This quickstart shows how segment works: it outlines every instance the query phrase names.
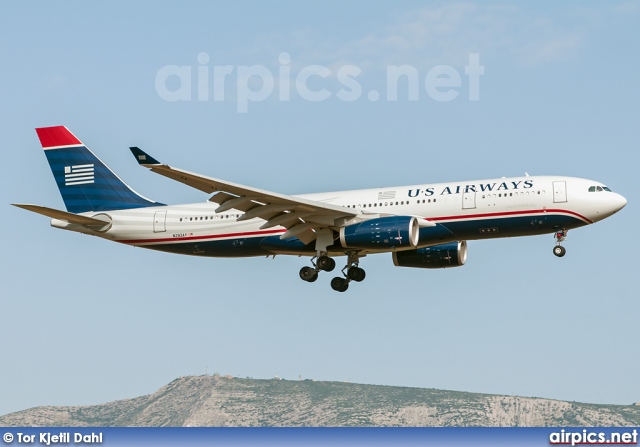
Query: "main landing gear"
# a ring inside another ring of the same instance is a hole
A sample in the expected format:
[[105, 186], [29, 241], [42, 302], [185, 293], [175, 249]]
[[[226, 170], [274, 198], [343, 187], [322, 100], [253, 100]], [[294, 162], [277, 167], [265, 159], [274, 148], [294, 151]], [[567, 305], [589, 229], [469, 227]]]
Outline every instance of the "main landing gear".
[[566, 250], [561, 244], [566, 238], [568, 231], [563, 229], [554, 233], [554, 237], [556, 240], [556, 244], [553, 250], [554, 255], [558, 257], [562, 257], [566, 254]]
[[[351, 252], [347, 254], [348, 260], [347, 264], [342, 270], [343, 277], [338, 276], [333, 278], [330, 283], [333, 290], [343, 292], [347, 290], [351, 281], [359, 282], [365, 279], [366, 275], [365, 271], [358, 266], [359, 262], [359, 254]], [[306, 266], [302, 267], [299, 274], [300, 278], [308, 282], [312, 282], [316, 281], [320, 270], [331, 271], [335, 268], [335, 260], [325, 254], [312, 258], [313, 267]]]
[[299, 275], [301, 279], [308, 282], [312, 282], [316, 281], [318, 276], [318, 272], [321, 270], [329, 272], [334, 270], [336, 264], [334, 259], [326, 255], [319, 255], [321, 256], [316, 256], [311, 260], [313, 267], [306, 266], [301, 268]]

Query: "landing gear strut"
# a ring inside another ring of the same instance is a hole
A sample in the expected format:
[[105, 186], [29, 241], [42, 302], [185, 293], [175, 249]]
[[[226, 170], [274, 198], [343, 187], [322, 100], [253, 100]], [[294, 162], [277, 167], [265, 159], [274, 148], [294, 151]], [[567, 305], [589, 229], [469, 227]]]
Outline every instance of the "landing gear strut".
[[566, 239], [567, 233], [569, 231], [562, 229], [564, 230], [558, 231], [554, 234], [554, 238], [556, 239], [556, 244], [553, 250], [554, 255], [558, 257], [563, 257], [566, 253], [566, 249], [560, 244]]

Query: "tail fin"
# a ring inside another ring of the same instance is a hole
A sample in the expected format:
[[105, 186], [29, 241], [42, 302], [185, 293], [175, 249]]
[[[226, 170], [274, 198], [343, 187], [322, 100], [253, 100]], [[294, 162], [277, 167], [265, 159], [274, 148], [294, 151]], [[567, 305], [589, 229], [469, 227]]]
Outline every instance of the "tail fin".
[[66, 207], [69, 212], [74, 213], [159, 206], [163, 204], [147, 199], [134, 191], [112, 171], [63, 125], [54, 127], [38, 128], [36, 130]]

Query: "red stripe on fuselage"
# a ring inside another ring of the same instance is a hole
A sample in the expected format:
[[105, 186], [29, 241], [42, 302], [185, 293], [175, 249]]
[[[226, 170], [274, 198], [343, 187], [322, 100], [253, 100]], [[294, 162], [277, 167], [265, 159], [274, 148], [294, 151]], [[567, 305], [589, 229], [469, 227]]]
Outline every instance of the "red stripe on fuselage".
[[[127, 244], [159, 243], [166, 242], [180, 242], [202, 240], [213, 240], [227, 238], [275, 235], [284, 233], [287, 230], [267, 230], [260, 231], [233, 233], [215, 235], [193, 236], [152, 239], [122, 240], [115, 241]], [[593, 223], [590, 219], [572, 211], [559, 209], [547, 209], [545, 210], [535, 210], [487, 213], [475, 214], [460, 216], [426, 217], [426, 220], [437, 222], [442, 221], [455, 221], [486, 218], [491, 217], [504, 217], [545, 213], [558, 213], [569, 214], [577, 217], [587, 223]]]
[[485, 213], [460, 216], [427, 217], [426, 219], [432, 221], [453, 221], [469, 219], [478, 219], [490, 217], [503, 217], [519, 215], [525, 215], [545, 213], [558, 213], [569, 214], [577, 217], [587, 223], [593, 223], [591, 220], [575, 212], [561, 209], [545, 209], [541, 210], [512, 211], [508, 212]]
[[241, 237], [282, 234], [287, 230], [267, 230], [263, 231], [245, 232], [216, 235], [195, 236], [177, 237], [168, 238], [150, 239], [128, 240], [117, 240], [117, 242], [128, 244], [157, 243], [166, 242], [179, 242], [199, 240], [228, 238]]

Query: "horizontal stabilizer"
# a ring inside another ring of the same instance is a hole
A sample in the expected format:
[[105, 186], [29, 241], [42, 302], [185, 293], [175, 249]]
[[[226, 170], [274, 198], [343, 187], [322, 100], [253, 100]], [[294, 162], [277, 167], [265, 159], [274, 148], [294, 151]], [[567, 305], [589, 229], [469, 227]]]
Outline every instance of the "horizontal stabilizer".
[[70, 223], [91, 226], [104, 226], [109, 223], [101, 220], [75, 214], [38, 205], [24, 204], [11, 204], [14, 206], [53, 218], [66, 221]]

